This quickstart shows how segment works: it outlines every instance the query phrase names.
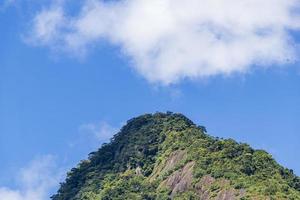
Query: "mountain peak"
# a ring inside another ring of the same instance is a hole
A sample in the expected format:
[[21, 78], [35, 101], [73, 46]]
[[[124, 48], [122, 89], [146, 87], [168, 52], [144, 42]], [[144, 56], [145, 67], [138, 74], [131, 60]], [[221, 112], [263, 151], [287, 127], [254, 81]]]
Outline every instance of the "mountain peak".
[[249, 145], [238, 143], [231, 139], [220, 140], [207, 135], [205, 127], [196, 125], [189, 119], [182, 114], [169, 112], [163, 113], [158, 113], [152, 114], [145, 114], [132, 119], [112, 138], [110, 143], [103, 145], [98, 151], [92, 152], [87, 160], [83, 161], [69, 172], [66, 180], [61, 186], [57, 194], [52, 197], [53, 200], [63, 200], [134, 199], [223, 199], [300, 199], [300, 179], [289, 170], [281, 166], [265, 151], [252, 149]]

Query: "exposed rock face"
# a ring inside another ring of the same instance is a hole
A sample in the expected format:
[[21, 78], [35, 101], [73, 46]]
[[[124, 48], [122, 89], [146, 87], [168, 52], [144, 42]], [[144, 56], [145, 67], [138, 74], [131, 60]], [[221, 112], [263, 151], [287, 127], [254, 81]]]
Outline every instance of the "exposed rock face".
[[[207, 175], [201, 178], [201, 179], [195, 186], [196, 193], [198, 194], [201, 200], [209, 200], [213, 198], [211, 196], [211, 186], [216, 182], [218, 182], [221, 186], [226, 188], [230, 183], [229, 181], [224, 179], [218, 180], [217, 180], [209, 175]], [[213, 199], [218, 200], [232, 200], [239, 199], [243, 197], [245, 193], [244, 189], [239, 190], [231, 189], [223, 190], [225, 189], [218, 191], [217, 196], [214, 198]]]
[[[244, 190], [239, 191], [234, 189], [222, 190], [218, 191], [216, 196], [212, 197], [211, 188], [214, 183], [217, 182], [224, 187], [225, 187], [231, 183], [226, 179], [217, 180], [209, 175], [207, 175], [201, 178], [200, 181], [193, 186], [192, 184], [193, 176], [193, 169], [196, 163], [192, 161], [186, 164], [180, 169], [175, 171], [169, 175], [167, 179], [162, 182], [160, 186], [170, 188], [171, 192], [170, 197], [173, 198], [177, 193], [181, 193], [190, 190], [194, 190], [198, 195], [201, 200], [208, 200], [212, 199], [219, 200], [232, 200], [239, 199], [244, 196]], [[182, 150], [178, 150], [171, 153], [169, 157], [166, 160], [166, 162], [162, 163], [156, 168], [155, 173], [152, 178], [171, 171], [179, 164], [186, 159], [187, 152]]]
[[189, 162], [181, 169], [176, 171], [165, 180], [162, 184], [170, 188], [171, 188], [172, 192], [171, 193], [171, 199], [177, 193], [186, 191], [190, 188], [191, 188], [193, 176], [192, 174], [193, 172], [193, 168], [195, 164], [194, 162]]
[[174, 172], [165, 180], [161, 184], [161, 186], [167, 187], [171, 189], [171, 195], [170, 193], [171, 200], [177, 193], [181, 193], [190, 190], [196, 191], [196, 192], [201, 200], [208, 200], [212, 199], [217, 200], [231, 200], [240, 199], [244, 194], [243, 190], [238, 191], [234, 189], [225, 189], [218, 191], [216, 196], [212, 195], [211, 188], [214, 183], [218, 182], [221, 186], [226, 188], [226, 185], [228, 185], [231, 183], [225, 179], [217, 180], [212, 177], [208, 175], [202, 177], [198, 183], [194, 186], [192, 185], [193, 175], [193, 170], [195, 163], [192, 161], [187, 163], [184, 167]]
[[183, 150], [178, 150], [176, 151], [171, 153], [168, 159], [167, 160], [165, 165], [161, 172], [162, 173], [168, 172], [168, 171], [172, 169], [177, 165], [183, 160], [186, 158], [187, 154], [187, 152]]
[[216, 199], [219, 200], [232, 200], [237, 199], [235, 195], [235, 191], [232, 189], [228, 190], [224, 190], [220, 191]]
[[195, 186], [196, 191], [199, 196], [200, 196], [202, 200], [209, 200], [210, 195], [210, 191], [209, 190], [211, 186], [215, 181], [216, 180], [212, 177], [208, 175], [207, 175], [202, 178], [201, 179]]
[[168, 172], [178, 165], [181, 161], [185, 160], [187, 156], [187, 152], [183, 150], [178, 150], [173, 152], [172, 152], [164, 163], [160, 163], [157, 167], [155, 167], [153, 174], [151, 178], [152, 180], [160, 175]]
[[142, 176], [142, 174], [143, 176], [142, 171], [140, 167], [137, 167], [135, 170], [135, 174], [139, 176]]

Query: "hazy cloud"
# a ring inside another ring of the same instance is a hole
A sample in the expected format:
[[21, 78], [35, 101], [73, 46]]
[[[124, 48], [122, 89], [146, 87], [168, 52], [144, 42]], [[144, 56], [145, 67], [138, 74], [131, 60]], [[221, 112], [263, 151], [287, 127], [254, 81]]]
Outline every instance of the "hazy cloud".
[[110, 125], [110, 124], [104, 121], [100, 121], [102, 122], [94, 123], [87, 123], [80, 126], [79, 131], [84, 134], [84, 136], [91, 138], [92, 140], [96, 140], [98, 142], [108, 142], [110, 138], [111, 139], [113, 135], [117, 133], [119, 129]]
[[222, 74], [227, 75], [237, 72], [242, 73], [246, 72], [254, 66], [283, 65], [297, 60], [297, 48], [290, 31], [299, 31], [300, 19], [298, 10], [300, 5], [299, 0], [185, 0], [132, 0], [108, 1], [84, 0], [79, 13], [71, 16], [66, 15], [62, 5], [53, 5], [47, 9], [42, 10], [33, 18], [32, 29], [28, 35], [31, 42], [35, 44], [48, 46], [53, 49], [59, 49], [80, 55], [86, 54], [87, 50], [101, 40], [107, 40], [120, 47], [122, 52], [129, 57], [134, 68], [150, 82], [168, 84], [176, 82], [184, 78], [192, 79]]
[[16, 177], [16, 183], [18, 187], [16, 188], [0, 187], [0, 200], [49, 200], [52, 190], [58, 186], [63, 174], [63, 172], [56, 164], [54, 157], [50, 155], [46, 155], [34, 160], [30, 162], [28, 166], [20, 170]]

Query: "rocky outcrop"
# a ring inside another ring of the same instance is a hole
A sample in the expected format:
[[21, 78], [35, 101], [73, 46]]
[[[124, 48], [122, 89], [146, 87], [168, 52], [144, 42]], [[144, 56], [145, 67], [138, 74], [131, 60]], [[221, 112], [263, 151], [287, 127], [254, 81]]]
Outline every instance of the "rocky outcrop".
[[234, 200], [241, 199], [244, 195], [245, 193], [244, 189], [239, 190], [233, 189], [227, 189], [217, 190], [216, 193], [216, 197], [211, 197], [214, 196], [211, 191], [211, 187], [212, 187], [214, 183], [218, 183], [219, 186], [220, 184], [220, 188], [229, 188], [230, 184], [229, 180], [221, 179], [217, 180], [209, 175], [205, 175], [207, 176], [202, 177], [199, 182], [195, 185], [195, 189], [201, 200], [208, 200], [212, 199], [219, 200]]
[[237, 199], [236, 193], [235, 190], [231, 189], [227, 190], [223, 190], [219, 192], [217, 197], [216, 200], [233, 200]]
[[194, 162], [189, 162], [181, 169], [176, 171], [172, 174], [164, 181], [163, 180], [162, 185], [167, 187], [171, 189], [171, 199], [177, 193], [186, 191], [191, 188], [193, 177], [193, 168], [195, 164]]
[[201, 179], [195, 186], [196, 193], [199, 195], [202, 200], [209, 200], [210, 196], [210, 189], [211, 185], [215, 182], [215, 179], [212, 177], [208, 175], [205, 176], [201, 178]]
[[[171, 199], [178, 193], [187, 192], [185, 191], [191, 190], [195, 191], [201, 200], [212, 200], [210, 199], [219, 200], [236, 200], [241, 199], [244, 195], [245, 191], [243, 189], [239, 190], [232, 189], [223, 189], [226, 188], [230, 188], [230, 181], [223, 179], [219, 179], [217, 180], [209, 175], [207, 175], [201, 178], [200, 181], [193, 186], [192, 182], [193, 178], [193, 169], [196, 163], [192, 162], [189, 162], [182, 168], [174, 172], [165, 180], [161, 183], [161, 187], [166, 187], [170, 189], [171, 193], [170, 195]], [[217, 183], [222, 189], [217, 189], [216, 191], [212, 191], [212, 186]]]
[[172, 152], [168, 157], [165, 162], [161, 163], [159, 163], [159, 165], [155, 167], [151, 177], [150, 180], [153, 180], [159, 176], [164, 174], [167, 173], [173, 169], [182, 161], [186, 159], [187, 153], [186, 151], [182, 150], [179, 150]]
[[142, 170], [141, 167], [137, 167], [135, 170], [135, 174], [139, 176], [140, 176], [144, 175], [142, 174]]

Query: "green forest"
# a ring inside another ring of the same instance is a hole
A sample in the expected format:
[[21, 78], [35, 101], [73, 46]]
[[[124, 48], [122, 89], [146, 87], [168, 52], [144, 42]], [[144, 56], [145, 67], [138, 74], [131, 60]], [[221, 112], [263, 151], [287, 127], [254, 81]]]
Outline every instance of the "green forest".
[[237, 142], [232, 139], [215, 138], [208, 134], [205, 127], [197, 125], [182, 114], [169, 112], [163, 113], [147, 114], [131, 119], [107, 144], [103, 144], [97, 151], [90, 153], [87, 159], [82, 161], [75, 167], [68, 172], [66, 180], [61, 185], [57, 193], [52, 196], [52, 200], [121, 200], [125, 199], [132, 200], [165, 200], [169, 199], [188, 200], [207, 200], [211, 199], [220, 200], [234, 199], [249, 200], [285, 200], [293, 200], [300, 199], [300, 178], [295, 175], [292, 170], [283, 167], [276, 162], [269, 153], [263, 150], [255, 150], [247, 144]]

